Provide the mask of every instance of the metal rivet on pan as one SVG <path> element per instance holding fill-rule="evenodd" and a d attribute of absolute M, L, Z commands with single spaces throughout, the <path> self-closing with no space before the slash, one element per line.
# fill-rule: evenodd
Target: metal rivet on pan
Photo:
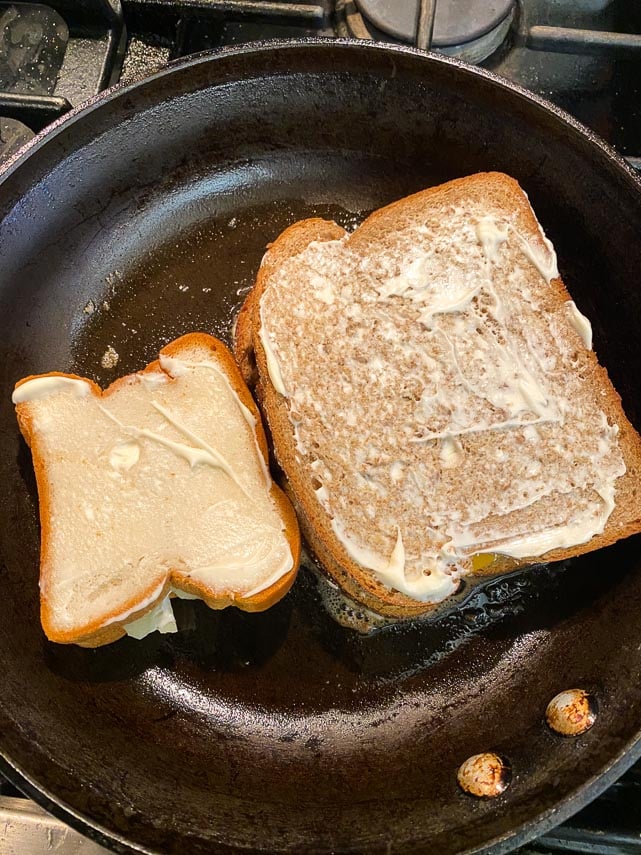
<path fill-rule="evenodd" d="M 460 767 L 457 774 L 458 783 L 465 792 L 477 797 L 493 798 L 504 792 L 509 785 L 511 778 L 511 771 L 507 762 L 495 753 L 488 752 L 471 756 Z"/>
<path fill-rule="evenodd" d="M 593 699 L 590 694 L 581 689 L 570 689 L 557 694 L 549 703 L 546 710 L 546 720 L 549 727 L 557 733 L 564 736 L 578 736 L 591 728 L 596 719 L 596 707 Z"/>

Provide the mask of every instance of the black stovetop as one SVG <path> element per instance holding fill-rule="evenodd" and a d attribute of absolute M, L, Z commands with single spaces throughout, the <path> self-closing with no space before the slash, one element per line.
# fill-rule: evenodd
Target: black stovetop
<path fill-rule="evenodd" d="M 122 8 L 117 0 L 54 0 L 46 5 L 0 3 L 0 162 L 25 141 L 67 111 L 114 82 L 140 80 L 172 60 L 203 50 L 260 39 L 314 36 L 362 36 L 393 40 L 389 33 L 374 26 L 364 13 L 383 0 L 278 0 L 124 0 Z M 641 3 L 634 0 L 522 0 L 513 4 L 503 41 L 480 64 L 559 104 L 607 140 L 641 169 Z M 641 762 L 592 804 L 522 852 L 641 853 Z M 389 0 L 387 7 L 410 7 L 419 0 Z M 16 794 L 12 787 L 0 779 L 0 794 Z M 434 44 L 439 43 L 437 18 Z"/>

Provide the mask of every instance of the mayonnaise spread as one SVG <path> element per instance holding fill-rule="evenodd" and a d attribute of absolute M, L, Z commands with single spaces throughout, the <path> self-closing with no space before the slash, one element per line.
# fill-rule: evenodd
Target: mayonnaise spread
<path fill-rule="evenodd" d="M 56 604 L 56 621 L 61 627 L 76 626 L 79 612 L 89 623 L 110 612 L 112 616 L 101 624 L 123 623 L 127 633 L 138 638 L 151 631 L 175 631 L 171 603 L 161 595 L 172 581 L 180 597 L 180 580 L 206 586 L 210 594 L 232 599 L 249 598 L 270 587 L 293 568 L 293 558 L 283 522 L 271 495 L 271 481 L 257 437 L 258 421 L 219 365 L 213 362 L 161 357 L 162 370 L 139 373 L 101 397 L 83 380 L 53 376 L 30 379 L 17 388 L 12 399 L 19 405 L 27 403 L 40 456 L 46 458 L 49 500 L 52 516 L 47 545 L 47 561 L 57 572 L 43 575 L 43 597 Z M 130 607 L 136 591 L 154 586 L 150 594 Z M 127 619 L 152 605 L 148 613 L 133 620 Z"/>
<path fill-rule="evenodd" d="M 576 366 L 592 346 L 590 324 L 571 301 L 559 299 L 557 258 L 544 233 L 526 234 L 517 214 L 488 215 L 479 201 L 398 230 L 394 248 L 352 251 L 349 239 L 313 243 L 273 272 L 260 302 L 260 335 L 272 384 L 286 398 L 295 437 L 296 465 L 308 469 L 316 500 L 330 518 L 333 531 L 349 559 L 370 570 L 382 584 L 423 602 L 438 602 L 452 593 L 475 554 L 492 552 L 524 559 L 583 543 L 603 531 L 613 507 L 616 482 L 626 471 L 617 437 L 618 429 L 595 404 L 593 392 Z M 300 286 L 313 278 L 314 287 Z"/>

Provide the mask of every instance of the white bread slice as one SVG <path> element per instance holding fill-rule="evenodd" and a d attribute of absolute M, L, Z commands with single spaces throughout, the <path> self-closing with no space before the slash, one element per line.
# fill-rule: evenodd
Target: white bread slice
<path fill-rule="evenodd" d="M 210 336 L 195 332 L 177 339 L 160 351 L 160 358 L 142 371 L 117 380 L 104 392 L 93 382 L 76 376 L 56 373 L 25 378 L 16 385 L 13 397 L 21 430 L 32 451 L 39 496 L 41 527 L 41 620 L 47 637 L 53 641 L 94 647 L 114 641 L 128 631 L 137 638 L 152 628 L 173 629 L 169 594 L 203 599 L 214 610 L 233 605 L 252 612 L 266 609 L 286 594 L 295 579 L 299 560 L 300 536 L 293 508 L 267 472 L 267 446 L 258 411 L 226 346 Z"/>
<path fill-rule="evenodd" d="M 418 616 L 453 593 L 465 573 L 499 573 L 536 560 L 556 561 L 604 546 L 641 530 L 639 484 L 641 441 L 623 413 L 619 397 L 591 349 L 591 328 L 570 298 L 557 272 L 555 255 L 518 183 L 501 173 L 483 173 L 414 194 L 374 213 L 351 235 L 327 220 L 311 219 L 292 225 L 270 246 L 237 323 L 235 353 L 245 377 L 256 389 L 304 536 L 329 576 L 353 599 L 376 613 L 395 618 Z"/>

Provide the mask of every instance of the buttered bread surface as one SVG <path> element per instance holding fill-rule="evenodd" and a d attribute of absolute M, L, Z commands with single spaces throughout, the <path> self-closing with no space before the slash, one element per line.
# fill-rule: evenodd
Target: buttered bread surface
<path fill-rule="evenodd" d="M 260 422 L 246 390 L 244 402 L 224 359 L 220 358 L 224 346 L 206 336 L 188 336 L 161 352 L 160 361 L 143 372 L 121 379 L 104 395 L 88 380 L 65 376 L 40 376 L 19 384 L 14 394 L 19 417 L 32 446 L 38 479 L 43 531 L 41 590 L 44 626 L 55 640 L 71 640 L 115 624 L 137 637 L 152 629 L 176 630 L 168 595 L 199 597 L 218 607 L 229 603 L 250 604 L 294 571 L 297 557 L 277 502 L 257 432 Z"/>
<path fill-rule="evenodd" d="M 591 327 L 561 283 L 554 249 L 545 236 L 522 190 L 508 176 L 489 174 L 462 179 L 405 199 L 372 215 L 352 235 L 318 219 L 297 224 L 274 243 L 265 258 L 249 308 L 266 415 L 295 500 L 333 566 L 369 572 L 375 594 L 387 591 L 427 605 L 441 601 L 457 590 L 460 576 L 474 570 L 473 556 L 490 553 L 511 557 L 511 566 L 543 556 L 562 557 L 612 541 L 639 528 L 640 507 L 629 488 L 638 481 L 639 440 L 622 411 L 618 397 L 592 352 Z"/>

